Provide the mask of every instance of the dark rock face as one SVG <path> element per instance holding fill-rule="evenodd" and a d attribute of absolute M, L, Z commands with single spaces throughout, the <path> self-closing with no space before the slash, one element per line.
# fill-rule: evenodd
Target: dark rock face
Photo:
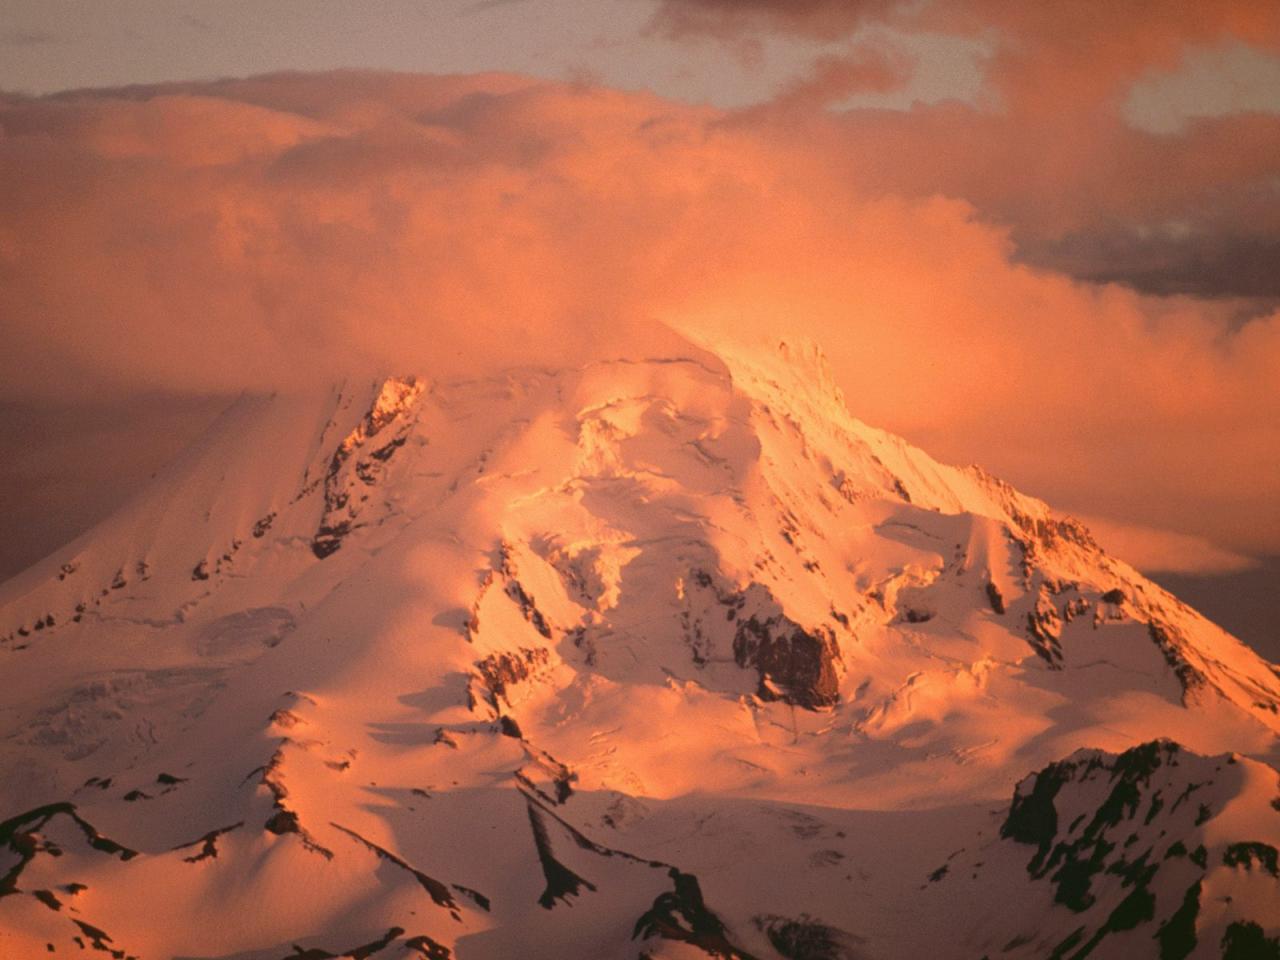
<path fill-rule="evenodd" d="M 365 490 L 378 484 L 395 452 L 406 442 L 413 421 L 409 414 L 422 389 L 415 378 L 386 380 L 374 403 L 355 430 L 337 446 L 329 462 L 324 478 L 324 511 L 312 543 L 312 550 L 317 559 L 324 559 L 337 551 L 348 534 L 359 525 L 358 518 L 367 497 Z M 273 517 L 262 518 L 268 528 Z"/>
<path fill-rule="evenodd" d="M 51 911 L 62 912 L 65 905 L 68 912 L 79 913 L 79 908 L 64 901 L 50 889 L 21 890 L 18 885 L 24 871 L 38 856 L 61 857 L 66 852 L 63 847 L 43 835 L 42 831 L 54 818 L 67 817 L 77 827 L 89 847 L 99 852 L 127 861 L 137 856 L 136 852 L 100 834 L 94 826 L 80 815 L 75 805 L 69 802 L 59 802 L 38 807 L 0 823 L 0 860 L 5 863 L 0 881 L 0 899 L 25 893 Z M 112 938 L 102 930 L 76 917 L 67 917 L 81 933 L 71 939 L 82 949 L 90 946 L 118 960 L 138 960 L 125 950 L 112 945 Z M 87 888 L 83 883 L 60 884 L 59 889 L 69 897 L 75 897 Z"/>
<path fill-rule="evenodd" d="M 426 935 L 422 935 L 404 940 L 405 948 L 413 950 L 429 960 L 451 960 L 452 954 L 448 948 Z"/>
<path fill-rule="evenodd" d="M 1153 891 L 1156 875 L 1168 868 L 1185 875 L 1188 864 L 1207 872 L 1208 852 L 1197 840 L 1204 835 L 1200 827 L 1215 814 L 1207 805 L 1189 802 L 1194 792 L 1212 784 L 1217 767 L 1211 759 L 1186 754 L 1172 741 L 1161 740 L 1140 745 L 1116 756 L 1089 750 L 1048 766 L 1018 787 L 1001 830 L 1002 838 L 1037 847 L 1026 868 L 1033 880 L 1046 879 L 1054 888 L 1054 900 L 1081 916 L 1082 924 L 1053 951 L 1052 957 L 1086 956 L 1109 934 L 1151 924 L 1161 960 L 1184 960 L 1196 947 L 1204 874 L 1183 889 L 1178 902 L 1167 896 L 1158 902 Z M 1275 875 L 1280 869 L 1275 848 L 1260 841 L 1230 843 L 1221 854 L 1225 866 Z M 1099 781 L 1107 788 L 1101 803 L 1097 803 Z"/>
<path fill-rule="evenodd" d="M 538 633 L 549 640 L 552 636 L 552 631 L 544 616 L 538 607 L 536 601 L 520 581 L 513 557 L 513 551 L 510 544 L 503 542 L 499 549 L 499 572 L 503 579 L 505 593 L 519 608 L 524 619 L 531 624 Z"/>
<path fill-rule="evenodd" d="M 527 808 L 536 849 L 547 886 L 537 902 L 546 910 L 553 909 L 557 900 L 569 903 L 569 898 L 579 896 L 583 887 L 594 892 L 597 888 L 593 883 L 583 878 L 556 859 L 543 817 L 531 802 Z"/>
<path fill-rule="evenodd" d="M 309 851 L 319 854 L 328 860 L 332 860 L 334 853 L 318 843 L 302 825 L 297 813 L 289 808 L 285 802 L 288 796 L 288 791 L 281 778 L 280 771 L 283 764 L 283 752 L 277 751 L 268 764 L 261 770 L 262 776 L 260 781 L 272 795 L 274 812 L 264 824 L 264 829 L 276 835 L 295 834 Z"/>
<path fill-rule="evenodd" d="M 324 559 L 336 552 L 340 549 L 343 538 L 351 531 L 351 523 L 344 521 L 335 525 L 323 524 L 319 527 L 312 544 L 312 551 L 317 559 Z"/>
<path fill-rule="evenodd" d="M 1280 938 L 1268 938 L 1259 924 L 1251 922 L 1235 922 L 1228 927 L 1221 943 L 1223 960 L 1280 960 Z"/>
<path fill-rule="evenodd" d="M 347 835 L 382 859 L 409 873 L 427 893 L 436 905 L 448 911 L 455 920 L 460 920 L 459 905 L 446 884 L 428 875 L 410 864 L 394 853 L 374 843 L 352 830 L 336 823 L 330 825 Z"/>
<path fill-rule="evenodd" d="M 1196 921 L 1199 913 L 1203 881 L 1197 880 L 1185 893 L 1181 906 L 1157 931 L 1156 938 L 1160 945 L 1160 960 L 1182 960 L 1190 954 L 1197 944 Z"/>
<path fill-rule="evenodd" d="M 550 806 L 564 805 L 573 794 L 573 785 L 578 779 L 578 775 L 544 751 L 538 751 L 529 761 L 515 772 L 515 778 L 528 793 L 537 797 Z"/>
<path fill-rule="evenodd" d="M 499 728 L 502 735 L 515 739 L 523 739 L 523 733 L 516 720 L 510 716 L 503 714 L 499 719 Z"/>
<path fill-rule="evenodd" d="M 541 635 L 549 639 L 551 638 L 551 630 L 533 599 L 518 580 L 512 579 L 506 583 L 505 590 L 509 597 L 516 602 L 520 609 L 522 614 Z"/>
<path fill-rule="evenodd" d="M 690 943 L 711 956 L 740 960 L 754 960 L 751 956 L 740 950 L 729 941 L 725 927 L 721 920 L 706 907 L 697 877 L 672 867 L 669 871 L 673 884 L 673 889 L 658 896 L 649 910 L 638 919 L 632 936 L 647 939 L 655 936 Z"/>
<path fill-rule="evenodd" d="M 1272 845 L 1258 841 L 1251 841 L 1231 844 L 1224 853 L 1223 861 L 1226 866 L 1241 867 L 1246 870 L 1252 870 L 1256 865 L 1274 878 L 1280 879 L 1280 852 Z"/>
<path fill-rule="evenodd" d="M 1182 688 L 1183 705 L 1188 705 L 1215 691 L 1226 696 L 1215 677 L 1233 674 L 1230 667 L 1211 656 L 1205 657 L 1183 630 L 1163 617 L 1160 606 L 1143 610 L 1150 638 L 1176 676 Z M 1244 683 L 1254 707 L 1280 715 L 1280 696 L 1274 686 L 1257 680 L 1249 680 Z M 1280 677 L 1280 668 L 1272 666 L 1272 672 Z"/>
<path fill-rule="evenodd" d="M 1061 669 L 1063 656 L 1060 640 L 1063 627 L 1063 619 L 1053 599 L 1053 592 L 1046 584 L 1042 584 L 1037 594 L 1035 608 L 1027 613 L 1027 630 L 1033 650 L 1053 669 Z"/>
<path fill-rule="evenodd" d="M 218 857 L 217 842 L 220 837 L 244 826 L 242 821 L 229 826 L 212 830 L 196 841 L 173 848 L 178 851 L 199 845 L 201 849 L 194 854 L 184 858 L 184 862 L 195 863 L 208 859 L 214 859 Z M 268 824 L 267 829 L 272 829 Z"/>
<path fill-rule="evenodd" d="M 529 794 L 525 793 L 532 832 L 547 886 L 540 903 L 547 909 L 554 907 L 557 900 L 570 903 L 569 899 L 597 889 L 594 884 L 576 873 L 556 858 L 551 838 L 553 831 L 572 843 L 575 850 L 653 870 L 662 870 L 671 881 L 671 889 L 660 893 L 635 923 L 631 937 L 645 940 L 655 937 L 689 943 L 709 956 L 737 960 L 756 960 L 731 942 L 727 927 L 705 902 L 697 877 L 661 860 L 650 859 L 598 844 Z M 640 958 L 649 956 L 648 951 L 641 951 Z"/>
<path fill-rule="evenodd" d="M 1052 878 L 1057 886 L 1055 899 L 1078 911 L 1091 907 L 1090 877 L 1102 869 L 1105 856 L 1116 846 L 1105 839 L 1109 829 L 1135 816 L 1154 772 L 1174 760 L 1181 749 L 1172 741 L 1155 741 L 1130 749 L 1109 762 L 1101 755 L 1082 762 L 1069 760 L 1051 764 L 1035 776 L 1031 791 L 1017 790 L 1001 832 L 1003 837 L 1037 845 L 1039 850 L 1028 865 L 1028 872 L 1038 879 L 1058 867 Z M 1058 840 L 1059 826 L 1055 800 L 1065 785 L 1086 779 L 1097 770 L 1109 773 L 1111 789 L 1105 801 L 1095 811 L 1081 834 L 1069 842 Z M 1157 792 L 1151 799 L 1152 818 L 1162 808 Z"/>
<path fill-rule="evenodd" d="M 275 812 L 264 824 L 264 829 L 279 836 L 287 833 L 300 833 L 301 830 L 296 812 L 281 809 Z"/>
<path fill-rule="evenodd" d="M 1070 543 L 1089 551 L 1096 551 L 1100 548 L 1089 531 L 1083 524 L 1071 517 L 1060 515 L 1051 515 L 1045 518 L 1034 518 L 1014 508 L 1010 508 L 1011 517 L 1019 530 L 1035 545 L 1041 545 L 1046 548 L 1052 548 L 1060 543 Z"/>
<path fill-rule="evenodd" d="M 780 701 L 814 710 L 838 703 L 841 656 L 836 629 L 849 629 L 849 617 L 832 608 L 829 621 L 806 627 L 789 618 L 766 585 L 752 581 L 742 590 L 732 588 L 706 569 L 693 567 L 677 586 L 681 601 L 680 624 L 694 664 L 699 667 L 731 657 L 737 666 L 757 673 L 759 681 L 755 695 L 765 700 Z"/>
<path fill-rule="evenodd" d="M 1183 654 L 1181 648 L 1185 642 L 1173 627 L 1154 621 L 1148 624 L 1149 635 L 1182 685 L 1184 703 L 1206 684 L 1204 676 L 1192 666 Z"/>
<path fill-rule="evenodd" d="M 137 852 L 101 835 L 93 825 L 80 816 L 75 805 L 68 802 L 59 802 L 36 808 L 0 823 L 0 847 L 15 855 L 16 860 L 0 878 L 0 897 L 18 893 L 17 881 L 26 867 L 39 853 L 48 851 L 51 855 L 60 855 L 61 851 L 40 840 L 38 834 L 53 817 L 65 816 L 71 819 L 84 836 L 87 843 L 95 850 L 115 856 L 124 861 L 137 857 Z"/>
<path fill-rule="evenodd" d="M 1051 764 L 1035 775 L 1030 791 L 1024 791 L 1021 786 L 1015 792 L 1008 815 L 1001 829 L 1001 836 L 1019 843 L 1037 845 L 1039 851 L 1028 866 L 1029 871 L 1038 870 L 1058 833 L 1058 816 L 1054 801 L 1062 786 L 1073 777 L 1076 767 L 1071 762 L 1064 761 Z"/>
<path fill-rule="evenodd" d="M 756 925 L 764 931 L 774 949 L 787 960 L 846 960 L 853 956 L 848 947 L 849 936 L 841 931 L 816 921 L 805 914 L 795 919 L 780 917 L 755 917 Z"/>
<path fill-rule="evenodd" d="M 549 651 L 544 648 L 521 648 L 512 653 L 494 654 L 476 663 L 477 672 L 488 691 L 489 704 L 497 710 L 499 699 L 507 699 L 508 688 L 526 680 L 546 665 L 549 659 Z"/>
<path fill-rule="evenodd" d="M 780 700 L 810 709 L 817 709 L 835 704 L 839 700 L 836 664 L 839 658 L 839 649 L 833 632 L 823 626 L 809 632 L 779 613 L 763 620 L 753 616 L 739 621 L 733 642 L 734 661 L 741 667 L 755 669 L 760 675 L 759 695 L 763 699 Z"/>
<path fill-rule="evenodd" d="M 256 539 L 262 539 L 270 529 L 277 515 L 276 511 L 273 511 L 256 521 L 252 530 L 252 536 Z"/>
<path fill-rule="evenodd" d="M 95 951 L 107 953 L 116 960 L 137 960 L 132 955 L 128 955 L 124 950 L 116 949 L 110 946 L 114 941 L 105 931 L 81 920 L 72 918 L 72 923 L 79 928 L 83 937 Z"/>
<path fill-rule="evenodd" d="M 282 960 L 337 960 L 337 958 L 349 958 L 349 960 L 367 960 L 384 950 L 406 932 L 401 927 L 392 927 L 381 937 L 373 941 L 335 953 L 319 947 L 305 949 L 295 944 L 292 953 Z M 411 946 L 410 941 L 405 941 L 405 946 Z M 430 938 L 416 938 L 425 940 Z M 447 949 L 444 956 L 448 956 Z"/>

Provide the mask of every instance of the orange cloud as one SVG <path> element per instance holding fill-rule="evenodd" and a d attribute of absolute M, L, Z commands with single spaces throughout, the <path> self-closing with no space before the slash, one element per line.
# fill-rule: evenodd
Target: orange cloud
<path fill-rule="evenodd" d="M 674 38 L 707 37 L 733 41 L 744 36 L 780 33 L 828 42 L 851 36 L 868 26 L 887 25 L 903 31 L 986 37 L 993 47 L 988 77 L 1017 113 L 1051 99 L 1056 109 L 1111 99 L 1123 85 L 1156 67 L 1174 68 L 1187 50 L 1231 40 L 1274 51 L 1280 50 L 1280 12 L 1270 0 L 1113 0 L 1107 3 L 1028 3 L 1021 0 L 673 0 L 660 0 L 653 28 Z"/>
<path fill-rule="evenodd" d="M 1176 70 L 1196 51 L 1219 47 L 1280 55 L 1280 6 L 1268 0 L 1225 0 L 1221 3 L 1128 1 L 1103 4 L 1024 3 L 1017 0 L 942 0 L 849 4 L 839 0 L 756 0 L 743 4 L 717 0 L 665 0 L 657 17 L 675 35 L 703 34 L 731 38 L 781 32 L 822 40 L 862 36 L 864 26 L 888 27 L 897 33 L 981 38 L 989 53 L 975 65 L 986 81 L 978 104 L 947 102 L 900 111 L 854 110 L 845 115 L 842 148 L 849 172 L 866 189 L 922 197 L 940 193 L 969 201 L 987 218 L 1010 226 L 1020 258 L 1088 279 L 1121 281 L 1146 291 L 1280 299 L 1280 191 L 1280 116 L 1258 113 L 1199 118 L 1181 130 L 1158 134 L 1130 126 L 1125 104 L 1136 82 Z M 840 98 L 821 94 L 841 77 L 839 55 L 823 54 L 807 75 L 778 93 L 776 101 L 743 113 L 746 121 L 779 123 L 778 136 L 811 135 L 810 117 L 801 107 L 821 107 Z"/>
<path fill-rule="evenodd" d="M 1117 523 L 1103 518 L 1086 516 L 1081 518 L 1104 549 L 1141 570 L 1154 572 L 1208 575 L 1224 575 L 1255 569 L 1260 565 L 1257 559 L 1218 546 L 1204 538 L 1138 525 Z"/>
<path fill-rule="evenodd" d="M 806 76 L 797 79 L 786 87 L 767 107 L 780 113 L 820 108 L 861 93 L 883 93 L 901 89 L 909 82 L 914 65 L 913 60 L 900 50 L 884 45 L 862 44 L 842 55 L 825 55 L 815 60 Z"/>
<path fill-rule="evenodd" d="M 995 35 L 996 41 L 989 69 L 992 82 L 1008 102 L 1011 112 L 1022 114 L 1048 108 L 1077 111 L 1124 95 L 1133 81 L 1154 68 L 1174 68 L 1188 50 L 1231 40 L 1280 52 L 1280 10 L 1268 0 L 1216 0 L 1210 4 L 1192 0 L 1114 0 L 1105 4 L 1087 3 L 1034 4 L 1010 0 L 934 0 L 919 7 L 919 24 L 926 29 Z"/>
<path fill-rule="evenodd" d="M 0 106 L 0 392 L 23 399 L 164 390 L 192 393 L 285 388 L 353 373 L 415 369 L 459 377 L 507 365 L 576 362 L 603 353 L 649 348 L 645 320 L 734 337 L 810 336 L 825 345 L 857 415 L 913 437 L 946 458 L 979 461 L 1063 505 L 1210 538 L 1240 551 L 1280 548 L 1280 390 L 1280 314 L 1257 318 L 1232 334 L 1229 305 L 1190 298 L 1158 299 L 1017 264 L 1009 231 L 981 219 L 972 203 L 915 190 L 887 191 L 889 158 L 850 156 L 856 138 L 841 119 L 807 113 L 802 136 L 783 136 L 778 117 L 734 115 L 606 90 L 508 77 L 446 78 L 333 73 L 4 101 Z M 876 153 L 892 152 L 894 131 L 885 126 Z"/>

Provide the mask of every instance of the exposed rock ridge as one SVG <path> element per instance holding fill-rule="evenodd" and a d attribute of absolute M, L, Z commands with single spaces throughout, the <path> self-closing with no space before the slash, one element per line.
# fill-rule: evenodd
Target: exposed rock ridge
<path fill-rule="evenodd" d="M 360 422 L 335 448 L 324 477 L 323 515 L 312 542 L 312 549 L 317 558 L 324 559 L 340 549 L 344 538 L 359 525 L 358 520 L 368 495 L 365 489 L 377 485 L 386 472 L 388 462 L 404 444 L 413 426 L 412 409 L 425 391 L 425 384 L 413 376 L 385 380 L 372 405 Z"/>

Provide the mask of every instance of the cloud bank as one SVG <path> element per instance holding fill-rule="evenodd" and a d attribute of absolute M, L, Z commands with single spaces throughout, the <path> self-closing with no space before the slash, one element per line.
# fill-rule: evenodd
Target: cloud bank
<path fill-rule="evenodd" d="M 1202 299 L 1148 297 L 1121 287 L 1090 284 L 1015 262 L 1012 233 L 973 203 L 922 189 L 898 190 L 874 169 L 923 163 L 916 140 L 895 141 L 889 123 L 877 127 L 876 156 L 853 157 L 847 119 L 807 110 L 799 138 L 794 117 L 764 110 L 735 115 L 592 87 L 497 75 L 463 78 L 337 72 L 0 100 L 0 395 L 24 400 L 165 391 L 195 395 L 286 387 L 356 372 L 419 369 L 456 376 L 497 365 L 568 362 L 645 343 L 650 319 L 731 336 L 809 336 L 824 344 L 857 416 L 911 436 L 946 459 L 976 460 L 1060 505 L 1186 532 L 1243 552 L 1280 548 L 1280 390 L 1280 314 L 1232 328 L 1230 305 Z"/>
<path fill-rule="evenodd" d="M 967 200 L 988 216 L 1010 226 L 1021 259 L 1090 280 L 1119 281 L 1151 293 L 1280 299 L 1280 116 L 1256 110 L 1188 117 L 1179 129 L 1154 130 L 1135 123 L 1129 97 L 1140 84 L 1157 105 L 1161 80 L 1191 70 L 1205 52 L 1218 53 L 1222 66 L 1280 54 L 1280 7 L 1269 0 L 1218 0 L 1212 3 L 1123 0 L 1107 3 L 1031 3 L 1007 0 L 662 0 L 653 27 L 676 40 L 714 40 L 734 45 L 781 33 L 828 45 L 810 73 L 796 82 L 815 99 L 825 77 L 830 101 L 840 100 L 839 43 L 890 45 L 893 37 L 952 37 L 980 41 L 987 52 L 974 67 L 984 76 L 979 104 L 944 102 L 904 111 L 851 110 L 840 125 L 849 176 L 900 195 L 923 196 L 939 193 Z M 795 106 L 786 93 L 760 110 L 780 117 Z"/>
<path fill-rule="evenodd" d="M 1105 550 L 1145 572 L 1220 577 L 1256 569 L 1260 564 L 1259 559 L 1220 547 L 1205 538 L 1138 525 L 1125 524 L 1094 516 L 1082 516 L 1090 531 Z"/>

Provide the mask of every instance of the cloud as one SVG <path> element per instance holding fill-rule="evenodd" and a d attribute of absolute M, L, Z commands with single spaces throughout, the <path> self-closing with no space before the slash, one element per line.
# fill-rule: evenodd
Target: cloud
<path fill-rule="evenodd" d="M 914 64 L 913 59 L 900 49 L 884 44 L 863 43 L 844 53 L 824 55 L 813 62 L 807 75 L 797 78 L 783 89 L 768 105 L 768 109 L 782 113 L 821 108 L 859 94 L 892 92 L 904 88 L 910 80 Z"/>
<path fill-rule="evenodd" d="M 676 38 L 710 37 L 723 40 L 736 39 L 745 34 L 774 30 L 817 39 L 830 40 L 851 34 L 865 23 L 884 19 L 900 5 L 899 0 L 662 0 L 653 20 L 652 29 L 661 34 Z"/>
<path fill-rule="evenodd" d="M 1081 517 L 1104 549 L 1144 572 L 1220 576 L 1256 569 L 1260 563 L 1258 558 L 1220 547 L 1205 538 L 1140 525 L 1119 523 L 1095 516 Z"/>
<path fill-rule="evenodd" d="M 989 35 L 994 45 L 994 78 L 1000 85 L 1025 91 L 1063 85 L 1068 76 L 1074 77 L 1075 97 L 1110 95 L 1119 77 L 1138 77 L 1154 65 L 1175 66 L 1188 49 L 1231 40 L 1270 49 L 1280 48 L 1280 14 L 1268 0 L 1219 0 L 1213 3 L 1176 2 L 1154 5 L 1148 0 L 1118 0 L 1105 4 L 1031 4 L 1016 0 L 659 0 L 651 27 L 671 37 L 733 39 L 744 35 L 785 34 L 830 42 L 850 36 L 869 26 L 888 25 L 903 30 L 958 35 Z"/>
<path fill-rule="evenodd" d="M 1069 273 L 1075 277 L 1101 283 L 1116 282 L 1159 295 L 1188 294 L 1207 297 L 1241 297 L 1274 302 L 1280 299 L 1280 238 L 1266 222 L 1270 212 L 1264 204 L 1257 218 L 1245 216 L 1232 220 L 1217 211 L 1209 223 L 1178 220 L 1154 224 L 1104 225 L 1076 230 L 1057 237 L 1025 237 L 1018 254 L 1027 261 Z"/>
<path fill-rule="evenodd" d="M 908 196 L 946 195 L 966 200 L 990 220 L 1009 225 L 1015 246 L 1023 259 L 1086 279 L 1116 280 L 1150 293 L 1188 292 L 1209 296 L 1280 297 L 1280 252 L 1275 243 L 1280 220 L 1280 117 L 1260 114 L 1200 118 L 1175 135 L 1156 134 L 1130 127 L 1116 111 L 1103 111 L 1084 120 L 1053 112 L 1024 117 L 951 103 L 900 111 L 856 111 L 840 116 L 835 131 L 848 173 L 866 188 Z M 763 108 L 754 112 L 783 125 L 786 116 Z M 808 124 L 808 117 L 791 116 L 792 126 Z"/>
<path fill-rule="evenodd" d="M 417 369 L 449 377 L 507 365 L 575 363 L 596 355 L 648 348 L 648 320 L 733 337 L 809 336 L 825 345 L 857 416 L 903 433 L 947 459 L 979 462 L 1063 506 L 1202 536 L 1243 553 L 1280 547 L 1280 390 L 1280 313 L 1232 327 L 1234 305 L 1190 297 L 1154 298 L 1017 263 L 1011 229 L 991 223 L 974 203 L 927 192 L 928 177 L 907 169 L 898 190 L 886 169 L 927 163 L 895 148 L 917 135 L 884 121 L 856 134 L 842 117 L 806 110 L 802 118 L 727 113 L 592 87 L 497 75 L 466 78 L 335 72 L 0 101 L 0 395 L 30 401 L 166 392 L 199 395 L 290 387 L 355 373 Z M 1027 159 L 1014 154 L 986 171 L 988 181 L 1008 180 Z"/>
<path fill-rule="evenodd" d="M 877 31 L 905 43 L 914 35 L 981 38 L 988 52 L 975 65 L 985 80 L 976 103 L 917 104 L 911 111 L 852 110 L 845 115 L 844 145 L 851 175 L 867 189 L 921 197 L 942 194 L 966 200 L 992 221 L 1007 224 L 1022 259 L 1085 279 L 1117 281 L 1149 293 L 1185 292 L 1222 297 L 1280 298 L 1280 189 L 1280 115 L 1257 111 L 1194 117 L 1175 128 L 1156 131 L 1135 121 L 1131 93 L 1166 86 L 1176 94 L 1178 72 L 1194 71 L 1206 51 L 1220 53 L 1225 62 L 1249 61 L 1254 74 L 1280 56 L 1280 5 L 1252 0 L 1153 5 L 1139 0 L 1100 4 L 1039 4 L 1002 0 L 938 0 L 902 2 L 663 0 L 655 21 L 674 37 L 716 37 L 732 43 L 779 33 L 826 41 L 864 42 Z M 754 121 L 765 115 L 801 126 L 809 121 L 797 108 L 826 106 L 839 98 L 820 95 L 835 77 L 843 46 L 823 47 L 809 73 L 778 92 L 776 101 L 745 113 Z"/>

